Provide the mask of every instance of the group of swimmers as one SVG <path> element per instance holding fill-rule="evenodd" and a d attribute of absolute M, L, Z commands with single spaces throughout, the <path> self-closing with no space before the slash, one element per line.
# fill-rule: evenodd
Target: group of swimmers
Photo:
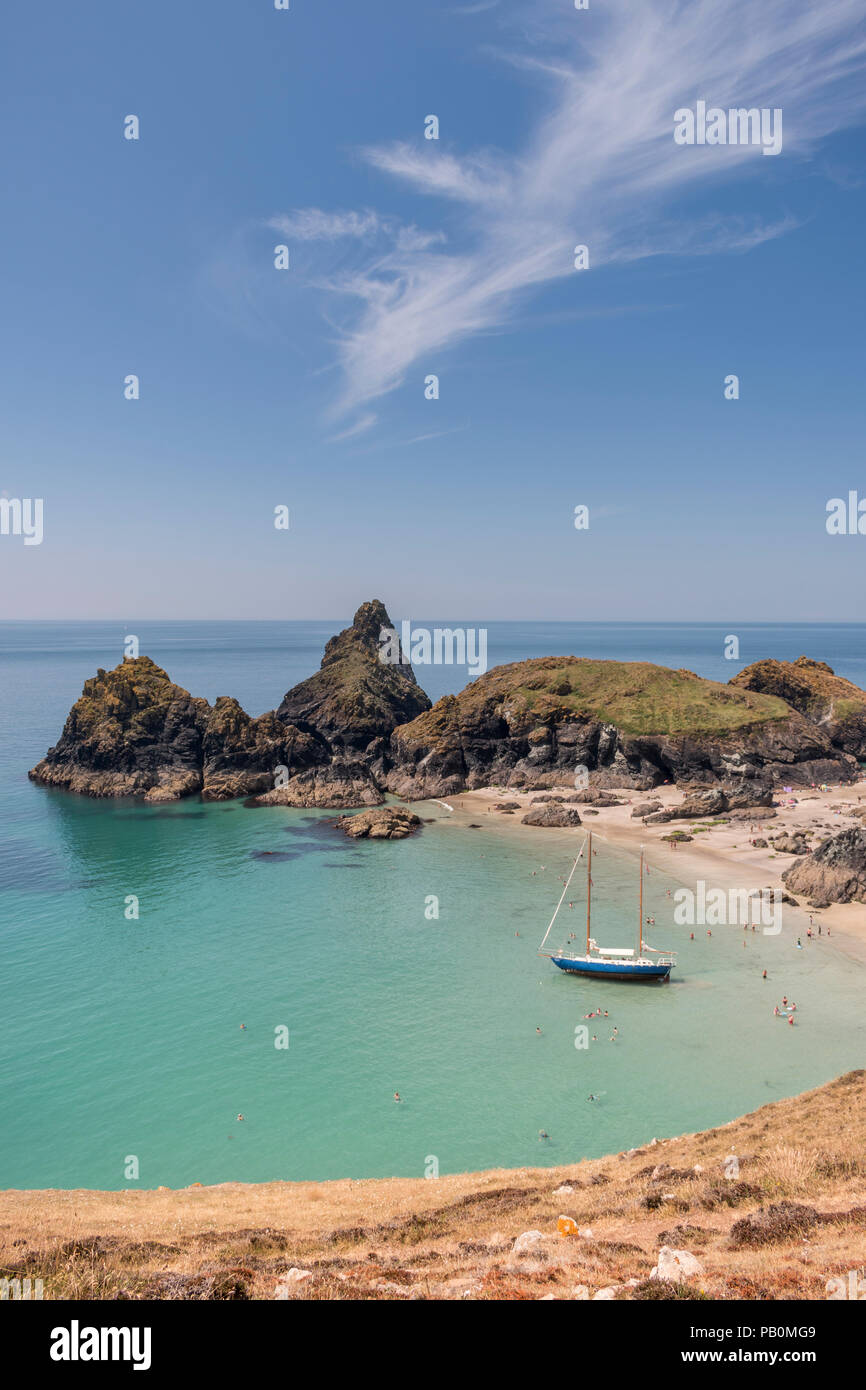
<path fill-rule="evenodd" d="M 774 1007 L 774 1016 L 783 1016 L 787 1015 L 787 1021 L 789 1025 L 794 1026 L 794 1013 L 797 1007 L 793 1001 L 789 1004 L 787 996 L 783 994 L 781 1010 L 778 1004 Z"/>

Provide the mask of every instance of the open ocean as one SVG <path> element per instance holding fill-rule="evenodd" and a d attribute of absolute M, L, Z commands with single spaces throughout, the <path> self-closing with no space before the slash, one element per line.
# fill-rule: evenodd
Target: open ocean
<path fill-rule="evenodd" d="M 689 928 L 674 927 L 663 864 L 649 876 L 647 912 L 657 917 L 651 942 L 681 951 L 670 986 L 591 985 L 563 975 L 535 954 L 582 832 L 511 833 L 502 825 L 472 830 L 432 802 L 417 809 L 432 821 L 406 842 L 353 843 L 328 826 L 329 813 L 186 801 L 164 807 L 84 799 L 35 787 L 25 774 L 55 741 L 86 677 L 119 663 L 126 631 L 180 684 L 199 696 L 235 695 L 252 715 L 274 707 L 288 688 L 317 669 L 326 639 L 350 621 L 322 622 L 0 623 L 0 998 L 0 1187 L 105 1187 L 424 1174 L 436 1159 L 442 1173 L 501 1166 L 565 1163 L 715 1124 L 863 1065 L 865 1033 L 862 971 L 825 941 L 798 951 L 790 928 L 773 938 L 723 928 L 689 943 Z M 566 654 L 657 662 L 723 680 L 759 657 L 811 655 L 866 687 L 866 625 L 506 624 L 473 622 L 489 629 L 488 667 L 533 656 Z M 597 936 L 629 945 L 635 915 L 636 869 L 632 858 L 604 847 L 593 872 Z M 466 684 L 465 668 L 416 667 L 417 679 L 434 699 Z M 610 1010 L 588 1052 L 575 1049 L 574 1029 L 596 1004 Z M 798 1002 L 798 1028 L 782 1027 L 771 1006 L 785 992 Z M 140 899 L 140 920 L 126 921 L 123 902 L 132 893 Z M 723 657 L 727 634 L 740 637 L 740 661 Z M 440 919 L 425 920 L 427 896 L 439 897 Z M 288 1029 L 289 1048 L 274 1047 L 279 1029 Z M 134 1155 L 140 1177 L 125 1176 Z"/>

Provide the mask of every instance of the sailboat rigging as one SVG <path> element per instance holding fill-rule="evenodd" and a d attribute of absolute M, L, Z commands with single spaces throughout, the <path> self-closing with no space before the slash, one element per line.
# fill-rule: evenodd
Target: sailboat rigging
<path fill-rule="evenodd" d="M 600 947 L 591 935 L 592 847 L 592 832 L 589 832 L 574 863 L 537 954 L 550 958 L 557 967 L 567 973 L 621 980 L 668 980 L 672 969 L 676 963 L 676 952 L 656 950 L 643 942 L 643 896 L 644 852 L 641 848 L 638 905 L 639 923 L 637 952 L 633 949 Z M 587 881 L 586 949 L 583 955 L 571 954 L 564 949 L 545 949 L 548 938 L 556 920 L 579 861 L 586 855 Z"/>

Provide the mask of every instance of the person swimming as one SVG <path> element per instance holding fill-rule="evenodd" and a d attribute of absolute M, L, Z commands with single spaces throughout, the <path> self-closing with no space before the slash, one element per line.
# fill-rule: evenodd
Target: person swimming
<path fill-rule="evenodd" d="M 549 1139 L 549 1135 L 544 1129 L 540 1130 L 538 1136 L 540 1141 Z"/>
<path fill-rule="evenodd" d="M 401 1099 L 399 1092 L 395 1091 L 394 1096 L 394 1101 L 400 1103 Z"/>
<path fill-rule="evenodd" d="M 245 1117 L 241 1112 L 237 1116 L 237 1121 L 240 1122 L 244 1121 Z"/>

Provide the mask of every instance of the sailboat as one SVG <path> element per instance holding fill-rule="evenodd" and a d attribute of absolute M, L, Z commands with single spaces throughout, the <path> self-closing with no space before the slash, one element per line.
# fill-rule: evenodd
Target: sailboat
<path fill-rule="evenodd" d="M 558 968 L 568 973 L 618 980 L 668 980 L 672 969 L 676 963 L 676 952 L 655 950 L 643 941 L 643 899 L 644 853 L 641 848 L 640 869 L 638 949 L 600 947 L 591 935 L 591 901 L 592 835 L 590 831 L 574 863 L 538 953 L 551 959 Z M 557 917 L 580 859 L 586 854 L 587 878 L 586 952 L 581 955 L 571 955 L 563 948 L 556 950 L 544 948 Z"/>

